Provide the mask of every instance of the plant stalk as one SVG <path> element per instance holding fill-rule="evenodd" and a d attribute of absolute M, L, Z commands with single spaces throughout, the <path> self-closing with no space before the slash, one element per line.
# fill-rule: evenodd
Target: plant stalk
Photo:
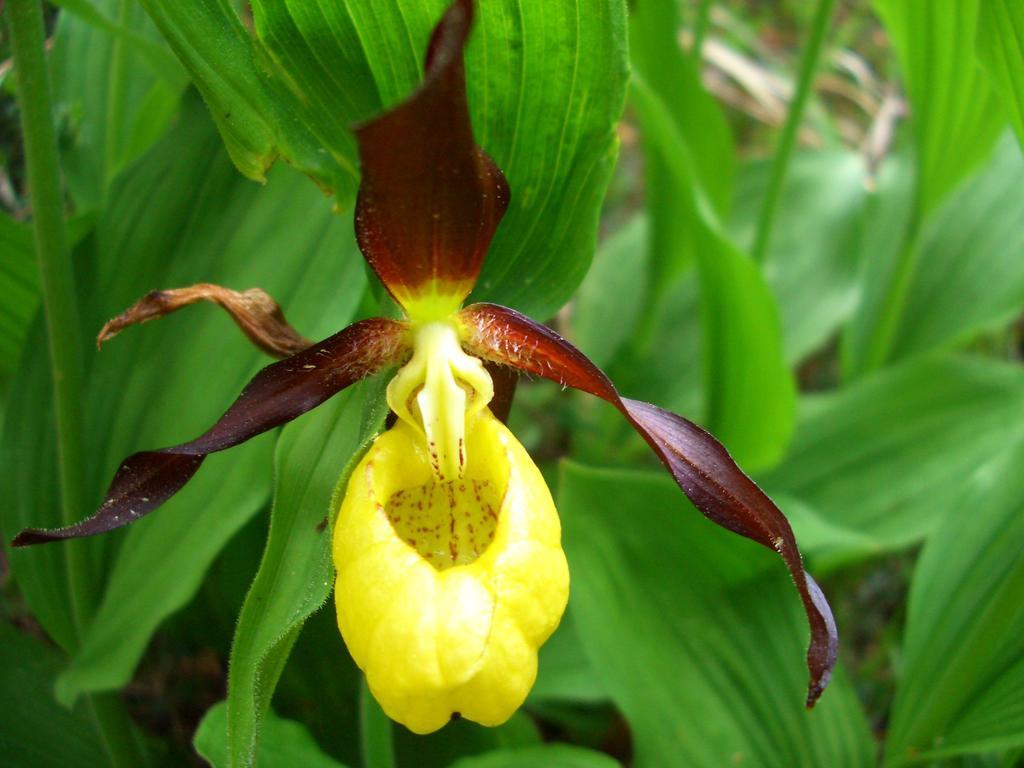
<path fill-rule="evenodd" d="M 693 32 L 693 41 L 691 49 L 691 54 L 699 75 L 703 68 L 703 46 L 710 23 L 710 16 L 711 10 L 714 0 L 699 0 L 699 4 Z"/>
<path fill-rule="evenodd" d="M 51 88 L 44 47 L 45 33 L 41 0 L 8 0 L 6 5 L 17 81 L 20 115 L 37 256 L 46 326 L 54 398 L 62 522 L 69 525 L 84 516 L 86 493 L 81 403 L 83 365 L 78 308 L 64 218 L 64 202 L 52 108 Z M 126 714 L 113 697 L 93 697 L 87 702 L 113 765 L 126 767 L 140 765 Z M 63 544 L 68 577 L 68 596 L 77 643 L 92 614 L 94 599 L 87 552 L 78 541 Z"/>
<path fill-rule="evenodd" d="M 797 84 L 771 168 L 769 184 L 760 213 L 752 254 L 754 260 L 762 264 L 766 257 L 781 193 L 796 140 L 818 67 L 822 48 L 837 0 L 818 0 L 810 31 L 810 35 L 801 58 Z"/>
<path fill-rule="evenodd" d="M 360 684 L 359 707 L 360 740 L 364 768 L 395 768 L 396 763 L 394 752 L 391 721 L 383 711 L 370 691 L 364 676 Z"/>

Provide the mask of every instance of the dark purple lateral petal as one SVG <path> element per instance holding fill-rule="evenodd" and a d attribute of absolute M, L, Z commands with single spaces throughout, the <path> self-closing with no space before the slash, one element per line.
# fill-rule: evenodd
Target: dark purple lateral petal
<path fill-rule="evenodd" d="M 358 322 L 317 344 L 261 370 L 249 383 L 236 400 L 212 428 L 196 439 L 173 447 L 133 454 L 121 464 L 98 511 L 83 521 L 61 529 L 26 529 L 11 541 L 14 547 L 100 534 L 127 525 L 154 510 L 178 492 L 196 472 L 208 454 L 232 447 L 294 419 L 319 405 L 346 387 L 390 365 L 400 362 L 407 353 L 407 325 L 393 320 L 374 318 Z"/>
<path fill-rule="evenodd" d="M 511 309 L 489 304 L 473 304 L 460 312 L 467 350 L 481 358 L 502 363 L 600 397 L 616 406 L 645 439 L 696 508 L 716 524 L 768 547 L 781 555 L 794 580 L 805 609 L 811 633 L 807 659 L 810 677 L 806 706 L 812 707 L 830 680 L 838 649 L 838 635 L 832 612 L 820 588 L 804 570 L 798 546 L 788 520 L 771 500 L 738 466 L 724 447 L 712 435 L 686 419 L 650 404 L 621 397 L 607 376 L 577 349 L 552 330 Z"/>
<path fill-rule="evenodd" d="M 425 79 L 420 89 L 391 111 L 357 128 L 362 177 L 356 208 L 355 227 L 360 249 L 393 297 L 407 310 L 419 296 L 439 294 L 450 298 L 454 311 L 474 285 L 485 254 L 509 201 L 509 188 L 500 170 L 475 143 L 466 99 L 463 51 L 472 24 L 473 6 L 471 0 L 456 0 L 447 10 L 434 31 L 426 56 Z"/>

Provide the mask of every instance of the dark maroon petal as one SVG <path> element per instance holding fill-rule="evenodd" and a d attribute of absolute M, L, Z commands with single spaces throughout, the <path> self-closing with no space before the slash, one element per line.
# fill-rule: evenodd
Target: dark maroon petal
<path fill-rule="evenodd" d="M 812 707 L 829 681 L 837 653 L 838 636 L 831 610 L 820 588 L 804 570 L 795 537 L 785 516 L 760 488 L 744 474 L 725 449 L 714 437 L 688 420 L 650 404 L 620 397 L 608 377 L 578 350 L 552 330 L 511 309 L 489 304 L 474 304 L 460 312 L 468 351 L 482 358 L 507 365 L 601 397 L 619 409 L 646 440 L 692 503 L 713 522 L 778 552 L 791 573 L 805 609 L 812 634 L 806 660 L 811 674 L 806 706 Z"/>
<path fill-rule="evenodd" d="M 195 440 L 174 447 L 137 453 L 126 459 L 116 473 L 103 503 L 94 515 L 74 525 L 54 530 L 28 529 L 18 534 L 12 542 L 13 547 L 100 534 L 131 523 L 157 508 L 183 487 L 198 469 L 208 454 L 229 448 L 296 418 L 357 381 L 401 360 L 407 352 L 407 325 L 393 320 L 374 318 L 359 322 L 293 356 L 264 368 L 247 385 L 235 402 L 212 428 Z"/>
<path fill-rule="evenodd" d="M 472 289 L 489 244 L 509 202 L 509 189 L 501 172 L 474 141 L 466 98 L 463 51 L 472 24 L 473 4 L 468 0 L 455 0 L 435 29 L 427 52 L 425 80 L 421 88 L 394 109 L 357 129 L 362 175 L 355 216 L 356 237 L 367 260 L 394 298 L 407 309 L 421 296 L 439 294 L 450 298 L 454 311 Z"/>

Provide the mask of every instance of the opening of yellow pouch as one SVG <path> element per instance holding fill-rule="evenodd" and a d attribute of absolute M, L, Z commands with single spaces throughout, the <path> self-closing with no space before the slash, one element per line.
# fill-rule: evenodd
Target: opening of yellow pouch
<path fill-rule="evenodd" d="M 418 551 L 420 555 L 439 571 L 458 565 L 467 565 L 475 561 L 494 540 L 504 489 L 499 487 L 498 478 L 467 476 L 459 480 L 446 482 L 433 480 L 425 484 L 397 491 L 388 500 L 385 507 L 389 521 L 400 538 Z"/>

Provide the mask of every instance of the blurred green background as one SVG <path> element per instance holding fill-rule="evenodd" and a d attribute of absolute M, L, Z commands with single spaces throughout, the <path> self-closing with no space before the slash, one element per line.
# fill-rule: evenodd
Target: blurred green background
<path fill-rule="evenodd" d="M 546 474 L 559 508 L 573 582 L 568 614 L 541 654 L 540 675 L 525 708 L 496 730 L 459 721 L 426 738 L 389 724 L 368 695 L 334 625 L 326 542 L 318 530 L 340 472 L 380 422 L 381 381 L 366 382 L 280 431 L 208 460 L 203 472 L 162 511 L 122 532 L 87 541 L 0 553 L 0 764 L 15 766 L 180 765 L 497 767 L 502 766 L 930 766 L 1008 768 L 1024 762 L 1024 5 L 1018 0 L 714 0 L 481 0 L 466 61 L 476 138 L 508 175 L 513 198 L 475 294 L 547 320 L 605 369 L 623 394 L 677 411 L 712 430 L 790 518 L 808 566 L 833 603 L 841 637 L 840 666 L 816 709 L 804 711 L 806 627 L 796 594 L 778 558 L 702 519 L 613 408 L 542 381 L 521 381 L 510 424 Z M 62 0 L 45 6 L 48 56 L 79 321 L 70 331 L 83 357 L 83 509 L 96 506 L 118 461 L 132 451 L 180 442 L 205 429 L 265 362 L 214 308 L 199 307 L 124 334 L 97 353 L 89 341 L 105 321 L 149 290 L 203 281 L 269 290 L 301 333 L 316 339 L 378 309 L 375 289 L 354 244 L 350 209 L 358 180 L 350 125 L 405 97 L 422 76 L 420 57 L 443 0 Z M 0 121 L 0 525 L 5 543 L 23 526 L 60 524 L 52 396 L 33 235 L 7 2 L 2 17 Z"/>

